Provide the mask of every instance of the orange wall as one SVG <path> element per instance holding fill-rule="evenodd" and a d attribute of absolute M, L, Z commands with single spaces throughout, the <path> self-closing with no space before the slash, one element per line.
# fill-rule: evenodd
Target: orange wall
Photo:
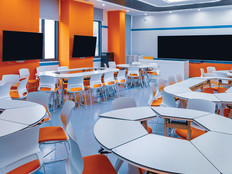
<path fill-rule="evenodd" d="M 59 53 L 60 65 L 70 66 L 68 67 L 70 68 L 87 67 L 92 67 L 93 65 L 93 57 L 83 59 L 77 58 L 72 58 L 72 54 L 74 35 L 81 35 L 92 36 L 93 34 L 93 5 L 91 4 L 87 4 L 71 0 L 61 1 L 61 9 L 59 29 L 60 31 L 59 49 Z"/>
<path fill-rule="evenodd" d="M 115 59 L 116 64 L 124 64 L 125 62 L 125 12 L 123 11 L 109 11 L 108 14 L 108 51 L 110 52 L 114 52 L 114 61 Z"/>
<path fill-rule="evenodd" d="M 231 70 L 232 66 L 232 64 L 224 64 L 208 63 L 190 63 L 189 66 L 189 76 L 192 77 L 199 77 L 201 75 L 200 70 L 200 68 L 204 68 L 204 71 L 207 72 L 206 67 L 210 66 L 214 66 L 216 69 L 217 70 Z"/>
<path fill-rule="evenodd" d="M 34 78 L 35 70 L 36 72 L 36 67 L 39 66 L 39 60 L 34 60 L 26 61 L 22 63 L 10 62 L 2 62 L 2 31 L 5 30 L 21 31 L 32 32 L 39 32 L 39 0 L 0 0 L 0 77 L 1 79 L 3 74 L 18 74 L 20 68 L 29 68 L 31 75 L 32 78 Z"/>

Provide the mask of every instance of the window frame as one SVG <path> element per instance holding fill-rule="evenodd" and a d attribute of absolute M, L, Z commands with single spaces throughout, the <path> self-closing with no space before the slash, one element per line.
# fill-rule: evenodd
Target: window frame
<path fill-rule="evenodd" d="M 102 50 L 101 51 L 102 45 L 101 46 L 102 40 L 101 38 L 102 34 L 102 21 L 98 20 L 94 20 L 93 22 L 98 22 L 99 26 L 98 24 L 98 49 L 99 55 L 97 56 L 92 57 L 95 59 L 101 58 L 101 54 Z"/>
<path fill-rule="evenodd" d="M 59 21 L 55 21 L 54 19 L 55 31 L 54 30 L 55 38 L 54 36 L 55 40 L 55 46 L 54 44 L 55 50 L 55 54 L 54 52 L 55 58 L 51 58 L 47 59 L 45 57 L 45 38 L 43 38 L 43 58 L 39 60 L 41 61 L 39 62 L 55 61 L 59 61 L 58 54 L 58 36 L 59 32 L 58 34 L 59 30 L 58 31 L 59 26 L 58 28 Z M 41 21 L 41 33 L 44 33 L 45 31 L 45 20 L 47 19 L 40 19 Z M 42 36 L 45 37 L 45 35 Z"/>

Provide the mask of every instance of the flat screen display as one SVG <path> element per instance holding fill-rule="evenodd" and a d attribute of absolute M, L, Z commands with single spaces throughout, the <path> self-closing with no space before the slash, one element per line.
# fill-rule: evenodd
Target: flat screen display
<path fill-rule="evenodd" d="M 231 47 L 232 43 L 232 35 L 195 35 L 193 36 L 158 36 L 158 58 L 167 58 L 186 59 L 207 60 L 212 60 L 231 61 L 232 59 L 232 51 Z"/>
<path fill-rule="evenodd" d="M 27 60 L 42 59 L 43 53 L 43 34 L 41 33 L 26 32 L 10 31 L 3 31 L 3 48 L 2 61 L 14 61 Z"/>
<path fill-rule="evenodd" d="M 74 41 L 73 48 L 72 57 L 93 57 L 95 56 L 96 42 L 96 37 L 90 36 L 86 36 L 74 35 Z"/>

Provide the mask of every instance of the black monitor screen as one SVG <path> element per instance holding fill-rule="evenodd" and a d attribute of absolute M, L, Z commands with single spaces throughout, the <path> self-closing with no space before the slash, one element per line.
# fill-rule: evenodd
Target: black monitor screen
<path fill-rule="evenodd" d="M 158 58 L 167 58 L 188 59 L 208 60 L 212 60 L 231 61 L 232 59 L 232 51 L 231 47 L 232 41 L 232 35 L 195 35 L 193 36 L 158 36 Z"/>
<path fill-rule="evenodd" d="M 25 60 L 42 59 L 43 51 L 43 34 L 41 33 L 26 32 L 8 31 L 3 31 L 3 50 L 2 61 L 14 61 Z"/>
<path fill-rule="evenodd" d="M 90 36 L 84 36 L 74 35 L 74 41 L 73 48 L 72 57 L 91 57 L 95 56 L 96 42 L 96 37 Z"/>

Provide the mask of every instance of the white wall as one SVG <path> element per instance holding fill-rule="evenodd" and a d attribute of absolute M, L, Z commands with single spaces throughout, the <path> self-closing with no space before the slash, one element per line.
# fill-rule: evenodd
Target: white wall
<path fill-rule="evenodd" d="M 155 28 L 156 30 L 132 31 L 132 54 L 143 55 L 157 57 L 157 36 L 182 35 L 202 35 L 225 34 L 232 34 L 232 28 L 224 28 L 202 29 L 190 29 L 174 30 L 170 28 L 174 27 L 183 27 L 206 26 L 232 25 L 232 8 L 214 9 L 203 9 L 200 11 L 195 10 L 169 13 L 163 13 L 155 14 L 151 16 L 134 16 L 133 19 L 132 29 L 140 29 Z M 168 28 L 168 30 L 162 30 L 157 28 Z"/>

